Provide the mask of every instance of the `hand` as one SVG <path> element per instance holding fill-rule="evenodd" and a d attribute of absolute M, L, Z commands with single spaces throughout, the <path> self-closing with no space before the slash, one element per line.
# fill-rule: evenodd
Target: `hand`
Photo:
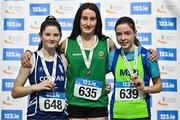
<path fill-rule="evenodd" d="M 109 94 L 111 90 L 111 84 L 108 82 L 106 82 L 105 85 L 105 89 L 107 94 Z"/>
<path fill-rule="evenodd" d="M 144 91 L 144 87 L 145 88 L 143 83 L 142 80 L 140 80 L 139 76 L 131 76 L 130 78 L 133 82 L 135 87 L 139 90 Z"/>
<path fill-rule="evenodd" d="M 34 89 L 37 93 L 37 91 L 47 90 L 51 90 L 55 88 L 55 84 L 51 81 L 47 80 L 45 80 L 43 81 L 38 84 L 34 85 Z"/>
<path fill-rule="evenodd" d="M 31 51 L 27 50 L 26 50 L 21 60 L 21 63 L 24 68 L 31 68 L 32 66 L 30 62 L 31 56 L 32 55 Z"/>
<path fill-rule="evenodd" d="M 149 50 L 151 54 L 150 53 L 149 59 L 153 61 L 157 61 L 158 59 L 158 54 L 156 50 L 150 48 Z"/>

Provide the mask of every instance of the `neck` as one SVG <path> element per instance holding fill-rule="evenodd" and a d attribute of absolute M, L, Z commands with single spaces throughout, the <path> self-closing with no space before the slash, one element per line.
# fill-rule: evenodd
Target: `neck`
<path fill-rule="evenodd" d="M 81 39 L 83 47 L 86 48 L 93 48 L 95 44 L 95 40 L 93 39 L 95 39 L 94 35 L 86 36 L 88 35 L 84 36 L 81 35 Z"/>
<path fill-rule="evenodd" d="M 50 49 L 43 48 L 39 51 L 41 51 L 43 55 L 46 59 L 53 59 L 55 55 L 55 50 L 53 49 L 54 50 Z"/>
<path fill-rule="evenodd" d="M 84 40 L 88 41 L 93 39 L 94 37 L 94 33 L 87 34 L 81 33 L 81 37 L 83 41 Z"/>
<path fill-rule="evenodd" d="M 122 48 L 124 52 L 130 52 L 135 50 L 135 46 L 137 45 L 133 44 L 131 47 L 127 48 Z"/>

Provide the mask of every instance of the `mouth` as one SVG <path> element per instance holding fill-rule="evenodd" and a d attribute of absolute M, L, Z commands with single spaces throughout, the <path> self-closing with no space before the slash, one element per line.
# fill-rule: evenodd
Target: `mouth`
<path fill-rule="evenodd" d="M 90 31 L 92 29 L 88 27 L 87 27 L 83 29 L 87 30 L 85 31 Z"/>
<path fill-rule="evenodd" d="M 120 45 L 126 46 L 128 43 L 126 42 L 119 42 Z"/>

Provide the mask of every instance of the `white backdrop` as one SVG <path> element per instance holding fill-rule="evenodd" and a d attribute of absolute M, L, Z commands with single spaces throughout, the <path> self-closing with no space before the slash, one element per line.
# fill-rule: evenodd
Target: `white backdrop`
<path fill-rule="evenodd" d="M 163 85 L 163 89 L 161 93 L 152 96 L 152 120 L 178 120 L 180 113 L 180 68 L 179 53 L 180 35 L 179 26 L 180 8 L 178 8 L 180 4 L 180 0 L 144 0 L 142 3 L 142 0 L 71 0 L 0 0 L 0 68 L 0 116 L 1 120 L 26 120 L 27 97 L 16 99 L 11 98 L 11 90 L 15 79 L 18 73 L 20 65 L 20 60 L 24 50 L 29 49 L 35 52 L 39 41 L 38 34 L 40 25 L 47 15 L 53 15 L 57 18 L 61 25 L 63 30 L 63 39 L 69 35 L 72 29 L 73 19 L 80 4 L 86 2 L 94 2 L 99 8 L 102 16 L 103 26 L 103 33 L 109 36 L 115 41 L 114 26 L 117 19 L 123 16 L 130 16 L 135 20 L 138 32 L 138 37 L 145 48 L 153 48 L 158 51 L 161 76 Z M 108 73 L 107 80 L 110 81 L 113 79 L 112 75 Z"/>

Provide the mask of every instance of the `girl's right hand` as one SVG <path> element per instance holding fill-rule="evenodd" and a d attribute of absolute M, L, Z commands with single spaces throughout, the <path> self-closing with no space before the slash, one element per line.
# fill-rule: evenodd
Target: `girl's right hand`
<path fill-rule="evenodd" d="M 26 50 L 21 60 L 21 65 L 25 68 L 31 68 L 32 66 L 30 62 L 31 56 L 32 55 L 31 51 L 27 50 Z"/>
<path fill-rule="evenodd" d="M 51 89 L 55 88 L 55 84 L 51 81 L 47 80 L 44 80 L 38 84 L 34 85 L 34 91 L 39 92 L 37 91 L 48 90 L 53 90 Z"/>
<path fill-rule="evenodd" d="M 107 94 L 109 94 L 111 90 L 111 84 L 108 82 L 106 82 L 105 85 L 105 89 Z"/>

